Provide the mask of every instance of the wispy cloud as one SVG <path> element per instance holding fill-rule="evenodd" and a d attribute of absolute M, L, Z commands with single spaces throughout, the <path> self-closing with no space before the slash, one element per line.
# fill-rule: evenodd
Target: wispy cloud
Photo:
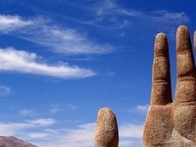
<path fill-rule="evenodd" d="M 32 116 L 36 115 L 36 112 L 32 110 L 24 109 L 22 110 L 20 110 L 19 113 L 20 115 L 25 116 Z"/>
<path fill-rule="evenodd" d="M 125 110 L 126 111 L 133 113 L 142 114 L 143 115 L 147 114 L 147 112 L 149 105 L 147 104 L 143 105 L 137 105 Z"/>
<path fill-rule="evenodd" d="M 183 12 L 170 12 L 166 10 L 157 10 L 153 12 L 152 13 L 152 20 L 159 22 L 171 23 L 176 24 L 185 23 L 189 21 L 189 19 L 187 15 Z"/>
<path fill-rule="evenodd" d="M 149 105 L 145 104 L 147 105 L 138 105 L 136 106 L 136 110 L 142 112 L 147 112 Z"/>
<path fill-rule="evenodd" d="M 31 19 L 26 19 L 19 17 L 21 16 L 0 15 L 0 33 L 10 34 L 27 40 L 41 45 L 46 47 L 50 49 L 54 52 L 64 54 L 101 54 L 110 52 L 113 48 L 113 47 L 108 44 L 100 44 L 95 42 L 88 38 L 86 34 L 85 33 L 81 33 L 78 31 L 72 28 L 67 28 L 58 26 L 48 19 L 44 19 L 43 17 L 38 17 Z"/>
<path fill-rule="evenodd" d="M 119 129 L 119 133 L 120 139 L 119 146 L 124 147 L 131 147 L 129 146 L 141 147 L 142 145 L 143 128 L 143 124 L 136 124 L 130 123 L 126 123 L 121 125 L 120 125 Z"/>
<path fill-rule="evenodd" d="M 98 7 L 96 8 L 97 12 L 97 15 L 100 16 L 108 15 L 119 16 L 125 15 L 128 16 L 137 17 L 141 15 L 141 12 L 133 9 L 130 9 L 128 10 L 121 7 L 116 4 L 115 1 L 111 0 L 104 0 L 100 2 Z"/>
<path fill-rule="evenodd" d="M 128 124 L 124 124 L 120 126 L 119 131 L 120 129 L 119 133 L 120 137 L 124 138 L 128 137 L 141 138 L 142 138 L 143 132 L 142 133 L 143 127 L 143 123 L 141 126 L 141 124 L 139 125 L 127 123 Z"/>
<path fill-rule="evenodd" d="M 47 119 L 39 118 L 40 119 L 32 120 L 26 120 L 27 123 L 34 126 L 34 125 L 39 126 L 44 126 L 44 127 L 53 125 L 56 121 L 54 119 L 48 118 Z"/>
<path fill-rule="evenodd" d="M 50 106 L 49 111 L 53 113 L 55 113 L 60 112 L 64 110 L 62 106 L 59 104 L 54 104 Z"/>
<path fill-rule="evenodd" d="M 67 110 L 72 111 L 74 111 L 78 109 L 78 106 L 70 103 L 65 103 L 67 104 L 52 104 L 49 109 L 50 112 L 52 113 L 56 113 L 61 112 L 66 110 L 67 112 Z"/>
<path fill-rule="evenodd" d="M 39 119 L 31 120 L 27 120 L 24 122 L 18 122 L 20 123 L 14 122 L 0 122 L 0 134 L 6 136 L 22 136 L 22 132 L 24 133 L 26 130 L 26 134 L 27 133 L 29 129 L 44 127 L 47 127 L 53 125 L 56 121 L 54 119 L 50 118 L 45 118 L 47 119 L 41 118 L 37 118 Z"/>
<path fill-rule="evenodd" d="M 16 29 L 23 28 L 33 24 L 33 22 L 31 21 L 22 20 L 20 17 L 16 16 L 4 15 L 0 15 L 0 31 L 3 33 L 7 33 Z"/>
<path fill-rule="evenodd" d="M 42 58 L 38 56 L 34 53 L 27 52 L 23 50 L 17 50 L 13 48 L 8 48 L 6 49 L 0 49 L 0 57 L 1 55 L 0 62 L 1 66 L 0 67 L 0 71 L 10 71 L 26 73 L 41 75 L 45 75 L 50 76 L 62 78 L 82 78 L 94 76 L 95 74 L 94 72 L 88 69 L 78 68 L 80 67 L 74 66 L 70 66 L 67 64 L 51 65 L 47 65 L 49 64 L 40 61 Z M 4 89 L 5 91 L 5 86 Z"/>
<path fill-rule="evenodd" d="M 130 28 L 130 26 L 138 25 L 137 24 L 138 22 L 143 23 L 147 25 L 148 21 L 152 26 L 154 25 L 151 24 L 160 22 L 163 25 L 167 24 L 170 28 L 170 25 L 178 25 L 180 24 L 189 22 L 189 18 L 186 14 L 185 12 L 172 12 L 165 10 L 159 10 L 159 9 L 151 11 L 142 11 L 130 8 L 128 9 L 123 7 L 119 5 L 113 0 L 101 0 L 97 5 L 97 6 L 94 10 L 96 14 L 95 17 L 96 19 L 90 23 L 88 24 L 92 24 L 96 26 L 109 26 L 114 29 L 119 29 Z"/>
<path fill-rule="evenodd" d="M 49 133 L 45 132 L 35 133 L 37 132 L 33 132 L 26 135 L 28 135 L 28 138 L 35 139 L 42 139 L 43 137 L 43 139 L 48 137 L 51 135 Z"/>
<path fill-rule="evenodd" d="M 132 25 L 132 21 L 128 18 L 125 17 L 130 16 L 134 16 L 138 15 L 139 12 L 132 10 L 129 11 L 120 7 L 114 2 L 110 0 L 103 0 L 98 3 L 96 8 L 94 9 L 95 13 L 95 20 L 90 23 L 96 26 L 108 26 L 105 28 L 112 29 L 121 29 L 130 27 Z"/>
<path fill-rule="evenodd" d="M 73 111 L 77 109 L 78 107 L 76 105 L 72 104 L 66 104 L 66 109 L 72 110 Z"/>
<path fill-rule="evenodd" d="M 3 85 L 0 85 L 0 96 L 5 96 L 10 94 L 11 92 L 11 88 L 7 86 Z"/>

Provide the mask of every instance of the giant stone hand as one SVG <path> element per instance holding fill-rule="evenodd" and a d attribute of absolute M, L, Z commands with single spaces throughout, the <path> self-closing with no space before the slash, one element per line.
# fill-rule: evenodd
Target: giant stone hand
<path fill-rule="evenodd" d="M 143 147 L 196 147 L 196 70 L 192 51 L 191 42 L 187 26 L 180 26 L 177 31 L 176 38 L 177 60 L 177 81 L 174 102 L 172 99 L 169 55 L 168 44 L 166 35 L 163 33 L 158 34 L 155 39 L 154 52 L 153 73 L 152 80 L 151 103 L 146 118 L 143 134 Z M 95 139 L 95 147 L 118 147 L 118 129 L 116 117 L 114 113 L 108 108 L 103 108 L 99 110 L 97 119 L 97 123 Z M 194 44 L 196 50 L 196 31 L 194 37 Z"/>
<path fill-rule="evenodd" d="M 190 38 L 188 30 L 186 26 L 180 26 L 177 31 L 176 38 L 177 64 L 177 81 L 174 101 L 172 102 L 171 86 L 170 71 L 170 66 L 168 46 L 167 38 L 165 34 L 159 33 L 155 38 L 153 70 L 152 85 L 151 100 L 151 104 L 148 111 L 144 128 L 143 141 L 143 147 L 196 147 L 196 70 L 192 51 Z"/>

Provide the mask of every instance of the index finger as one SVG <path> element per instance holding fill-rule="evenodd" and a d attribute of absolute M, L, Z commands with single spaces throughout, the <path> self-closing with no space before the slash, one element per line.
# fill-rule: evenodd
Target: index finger
<path fill-rule="evenodd" d="M 172 102 L 171 89 L 170 69 L 169 53 L 167 37 L 164 33 L 158 33 L 155 39 L 154 50 L 153 72 L 152 81 L 151 103 L 151 105 L 165 105 Z"/>

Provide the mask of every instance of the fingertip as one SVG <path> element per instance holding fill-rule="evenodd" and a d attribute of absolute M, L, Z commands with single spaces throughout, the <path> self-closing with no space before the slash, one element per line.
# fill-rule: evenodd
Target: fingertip
<path fill-rule="evenodd" d="M 155 52 L 155 56 L 167 55 L 168 53 L 168 44 L 167 37 L 165 33 L 158 33 L 155 38 L 155 48 L 154 46 Z"/>
<path fill-rule="evenodd" d="M 166 36 L 166 34 L 162 32 L 161 32 L 157 34 L 156 37 L 157 38 L 165 38 Z"/>
<path fill-rule="evenodd" d="M 192 50 L 192 46 L 190 38 L 190 36 L 189 32 L 188 27 L 187 27 L 183 25 L 181 26 L 179 26 L 178 30 L 177 28 L 176 41 L 177 58 L 177 62 L 178 78 L 182 78 L 183 79 L 189 77 L 194 77 L 195 73 L 194 57 L 193 56 Z"/>
<path fill-rule="evenodd" d="M 155 38 L 155 42 L 156 41 L 162 42 L 167 39 L 167 37 L 165 33 L 161 32 L 157 34 Z"/>
<path fill-rule="evenodd" d="M 182 25 L 178 27 L 176 35 L 176 41 L 177 51 L 178 53 L 183 52 L 187 50 L 190 50 L 191 48 L 191 44 L 189 32 L 188 27 L 184 25 Z"/>
<path fill-rule="evenodd" d="M 182 25 L 178 27 L 177 32 L 177 39 L 184 39 L 184 37 L 189 37 L 189 34 L 188 27 L 184 25 Z"/>
<path fill-rule="evenodd" d="M 185 25 L 180 25 L 177 29 L 177 31 L 186 30 L 188 31 L 188 27 Z"/>
<path fill-rule="evenodd" d="M 104 108 L 100 108 L 98 112 L 98 117 L 104 114 L 105 114 L 115 117 L 115 115 L 109 107 L 102 107 Z"/>
<path fill-rule="evenodd" d="M 186 40 L 188 36 L 189 39 L 189 31 L 187 26 L 183 25 L 182 25 L 178 27 L 176 36 L 177 38 L 177 42 L 178 40 L 183 41 L 185 38 Z"/>

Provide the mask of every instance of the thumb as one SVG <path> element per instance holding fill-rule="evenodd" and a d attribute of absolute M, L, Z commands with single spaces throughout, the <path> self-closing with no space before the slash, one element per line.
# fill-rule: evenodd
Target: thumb
<path fill-rule="evenodd" d="M 118 129 L 116 117 L 115 115 L 109 108 L 105 107 L 105 108 L 100 109 L 98 113 L 97 120 L 97 124 L 95 136 L 95 147 L 118 147 L 119 137 L 118 133 Z"/>

